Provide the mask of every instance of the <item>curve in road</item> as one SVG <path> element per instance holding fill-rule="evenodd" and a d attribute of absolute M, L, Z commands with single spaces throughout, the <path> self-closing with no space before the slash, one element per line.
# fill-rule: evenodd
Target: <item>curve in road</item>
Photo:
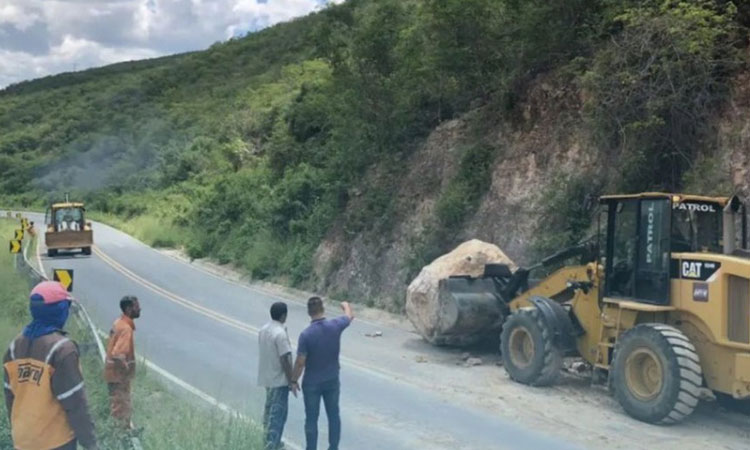
<path fill-rule="evenodd" d="M 172 258 L 109 226 L 94 222 L 95 247 L 93 256 L 65 255 L 54 258 L 40 257 L 40 263 L 48 272 L 56 268 L 73 269 L 75 274 L 75 294 L 88 308 L 97 326 L 106 330 L 119 313 L 118 300 L 124 294 L 138 295 L 145 313 L 137 323 L 136 339 L 139 353 L 180 380 L 244 414 L 259 419 L 265 392 L 255 385 L 257 369 L 257 331 L 268 319 L 269 306 L 281 298 L 268 292 L 223 279 L 187 263 Z M 474 405 L 457 401 L 455 396 L 426 378 L 422 368 L 416 368 L 412 358 L 416 353 L 409 346 L 416 339 L 412 333 L 380 324 L 356 320 L 344 335 L 342 343 L 342 386 L 341 405 L 343 425 L 342 448 L 359 450 L 380 449 L 429 449 L 574 448 L 570 444 L 522 427 Z M 304 416 L 302 402 L 292 398 L 285 435 L 293 442 L 304 442 Z M 289 306 L 288 326 L 290 337 L 295 338 L 309 322 L 303 302 L 286 299 Z M 383 329 L 383 338 L 376 341 L 363 336 Z M 27 213 L 31 220 L 43 223 L 43 214 Z M 321 418 L 321 444 L 326 438 L 326 422 Z"/>

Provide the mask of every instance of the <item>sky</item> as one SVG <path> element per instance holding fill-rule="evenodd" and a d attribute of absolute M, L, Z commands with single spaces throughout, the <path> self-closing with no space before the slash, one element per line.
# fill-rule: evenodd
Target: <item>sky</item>
<path fill-rule="evenodd" d="M 215 43 L 306 14 L 323 6 L 327 0 L 0 0 L 0 89 L 11 84 L 48 75 L 100 66 L 117 62 L 149 58 L 188 51 L 204 49 Z M 332 0 L 337 4 L 344 0 Z"/>

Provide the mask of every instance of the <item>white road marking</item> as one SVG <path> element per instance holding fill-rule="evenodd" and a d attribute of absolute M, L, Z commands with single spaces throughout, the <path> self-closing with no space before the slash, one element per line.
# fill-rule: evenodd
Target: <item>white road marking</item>
<path fill-rule="evenodd" d="M 254 423 L 254 421 L 245 415 L 240 413 L 229 406 L 176 376 L 147 359 L 139 356 L 148 369 L 153 371 L 168 381 L 181 388 L 210 405 L 217 408 L 225 413 L 233 415 L 241 420 Z M 100 329 L 94 327 L 93 323 L 83 307 L 82 308 L 87 322 L 90 327 L 98 336 L 95 336 L 100 352 L 103 348 L 99 337 L 106 338 L 109 336 Z M 37 263 L 42 274 L 46 276 L 41 258 L 40 249 L 40 243 L 37 241 L 36 254 Z M 295 450 L 303 450 L 302 446 L 284 439 L 286 447 Z M 80 386 L 75 388 L 78 389 L 84 387 L 82 382 Z"/>
<path fill-rule="evenodd" d="M 196 387 L 190 384 L 173 374 L 157 365 L 144 357 L 137 355 L 137 359 L 143 362 L 147 368 L 153 371 L 165 379 L 210 405 L 226 413 L 248 422 L 255 423 L 252 419 L 239 412 Z M 285 443 L 288 448 L 295 450 L 301 450 L 304 448 L 296 443 L 292 443 L 285 439 Z M 97 331 L 105 339 L 108 335 L 98 328 Z"/>
<path fill-rule="evenodd" d="M 178 295 L 151 282 L 131 271 L 105 253 L 97 246 L 93 246 L 92 250 L 101 260 L 123 276 L 161 296 L 169 301 L 216 321 L 251 335 L 259 334 L 259 328 L 218 312 Z M 373 375 L 392 382 L 408 383 L 423 389 L 431 389 L 430 385 L 419 379 L 415 378 L 408 379 L 402 374 L 396 373 L 387 369 L 341 355 L 340 360 L 345 365 L 354 367 Z M 296 349 L 296 340 L 291 339 L 292 346 Z"/>

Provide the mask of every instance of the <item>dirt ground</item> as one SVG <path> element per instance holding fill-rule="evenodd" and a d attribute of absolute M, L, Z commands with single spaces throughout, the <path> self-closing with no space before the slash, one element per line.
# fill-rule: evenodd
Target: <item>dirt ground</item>
<path fill-rule="evenodd" d="M 636 421 L 625 414 L 616 401 L 603 386 L 593 386 L 588 375 L 564 372 L 556 386 L 541 388 L 524 386 L 510 380 L 501 365 L 499 354 L 492 348 L 454 349 L 433 347 L 419 337 L 405 318 L 356 305 L 357 316 L 382 332 L 382 336 L 350 337 L 349 345 L 357 348 L 357 353 L 368 355 L 369 360 L 363 360 L 363 364 L 371 363 L 387 367 L 395 382 L 408 383 L 434 392 L 452 402 L 458 402 L 500 417 L 506 421 L 584 448 L 643 449 L 750 449 L 750 416 L 727 410 L 713 401 L 702 401 L 693 415 L 683 422 L 672 426 L 655 426 Z M 194 265 L 220 276 L 292 301 L 300 301 L 312 294 L 267 283 L 246 283 L 238 271 L 205 261 L 193 261 Z M 466 354 L 481 359 L 481 364 L 469 367 L 465 362 Z M 186 260 L 179 252 L 167 251 L 170 256 Z"/>
<path fill-rule="evenodd" d="M 534 388 L 514 383 L 500 366 L 499 356 L 495 352 L 475 351 L 471 354 L 482 359 L 483 365 L 472 367 L 456 366 L 457 361 L 462 361 L 461 350 L 436 349 L 432 354 L 444 353 L 444 357 L 425 363 L 443 367 L 433 373 L 440 373 L 440 387 L 453 397 L 478 406 L 524 426 L 587 448 L 650 449 L 750 449 L 750 416 L 728 411 L 715 402 L 702 401 L 694 414 L 681 424 L 670 426 L 657 426 L 643 423 L 630 418 L 603 386 L 592 386 L 590 377 L 564 373 L 557 385 L 545 388 Z"/>

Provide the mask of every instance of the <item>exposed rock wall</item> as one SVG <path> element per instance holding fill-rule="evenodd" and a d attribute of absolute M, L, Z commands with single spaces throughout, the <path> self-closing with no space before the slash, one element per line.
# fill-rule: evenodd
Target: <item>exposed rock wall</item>
<path fill-rule="evenodd" d="M 514 121 L 500 120 L 486 132 L 485 139 L 497 148 L 497 158 L 493 166 L 491 185 L 476 210 L 458 231 L 458 241 L 477 239 L 498 245 L 513 260 L 520 264 L 531 262 L 530 249 L 539 232 L 553 233 L 557 231 L 542 224 L 544 207 L 543 196 L 554 178 L 567 174 L 605 178 L 617 175 L 616 153 L 608 149 L 595 149 L 588 138 L 585 121 L 581 113 L 584 93 L 574 86 L 557 83 L 550 77 L 542 76 L 531 88 L 517 108 Z M 315 265 L 319 291 L 343 295 L 353 300 L 394 310 L 402 310 L 407 288 L 414 275 L 407 267 L 413 242 L 422 234 L 433 216 L 438 198 L 456 173 L 463 152 L 476 136 L 472 128 L 473 114 L 446 122 L 435 129 L 423 145 L 402 162 L 404 170 L 396 176 L 388 177 L 383 168 L 374 168 L 364 184 L 395 183 L 394 205 L 389 212 L 393 225 L 385 230 L 375 229 L 353 234 L 347 233 L 342 223 L 337 224 L 317 250 Z M 718 132 L 715 150 L 704 157 L 717 159 L 714 177 L 731 180 L 729 184 L 750 199 L 750 74 L 738 78 L 732 100 L 717 121 Z M 355 199 L 349 205 L 350 210 L 367 207 Z"/>

